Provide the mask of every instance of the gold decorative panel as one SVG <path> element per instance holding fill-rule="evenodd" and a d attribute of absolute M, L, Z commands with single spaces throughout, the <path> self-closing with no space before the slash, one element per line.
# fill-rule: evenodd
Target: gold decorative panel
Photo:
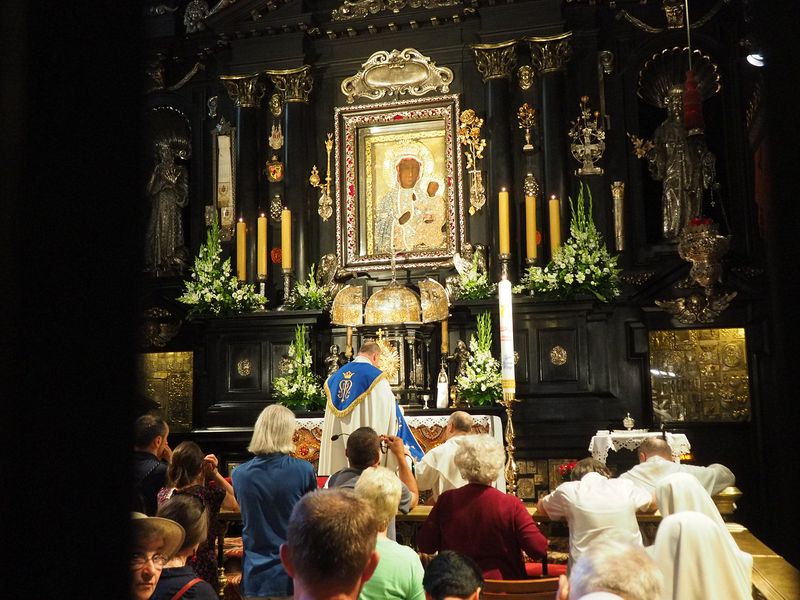
<path fill-rule="evenodd" d="M 653 409 L 656 423 L 675 421 L 741 421 L 750 419 L 750 393 L 745 334 L 744 329 L 739 328 L 721 329 L 696 329 L 649 331 L 649 351 Z"/>
<path fill-rule="evenodd" d="M 180 432 L 190 431 L 192 427 L 193 369 L 193 352 L 164 352 L 140 354 L 138 362 L 138 375 L 140 391 L 144 396 L 158 403 L 171 431 Z"/>

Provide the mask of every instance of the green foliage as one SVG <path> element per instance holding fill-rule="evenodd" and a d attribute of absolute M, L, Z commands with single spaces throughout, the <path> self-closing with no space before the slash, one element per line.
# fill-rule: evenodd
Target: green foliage
<path fill-rule="evenodd" d="M 234 315 L 265 308 L 267 300 L 263 295 L 256 293 L 255 288 L 252 284 L 241 283 L 231 272 L 230 259 L 222 260 L 222 250 L 220 241 L 218 224 L 215 220 L 208 230 L 206 243 L 202 245 L 191 271 L 190 279 L 184 281 L 186 291 L 177 300 L 191 306 L 188 316 L 211 315 Z"/>
<path fill-rule="evenodd" d="M 311 353 L 306 341 L 307 329 L 305 325 L 298 325 L 295 332 L 295 340 L 289 345 L 288 358 L 281 366 L 281 375 L 273 381 L 272 387 L 278 400 L 287 407 L 297 410 L 312 410 L 324 408 L 326 401 L 319 377 L 313 373 Z"/>
<path fill-rule="evenodd" d="M 534 294 L 551 295 L 558 298 L 568 298 L 578 294 L 592 294 L 600 301 L 607 302 L 619 295 L 620 270 L 617 264 L 618 256 L 610 256 L 603 239 L 593 222 L 592 213 L 593 206 L 591 192 L 582 183 L 576 203 L 570 198 L 572 217 L 570 227 L 571 236 L 554 255 L 548 265 L 543 268 L 534 266 L 527 269 L 516 291 L 528 290 Z M 584 189 L 588 196 L 588 210 L 586 204 Z"/>
<path fill-rule="evenodd" d="M 496 284 L 489 281 L 488 272 L 479 272 L 478 265 L 478 253 L 473 253 L 472 264 L 469 270 L 459 275 L 458 282 L 458 292 L 457 299 L 462 299 L 475 300 L 488 298 L 496 294 Z"/>
<path fill-rule="evenodd" d="M 332 302 L 332 298 L 328 289 L 319 285 L 315 276 L 315 266 L 313 263 L 309 270 L 308 278 L 306 282 L 298 282 L 295 288 L 291 304 L 292 308 L 296 309 L 315 310 L 328 310 Z"/>
<path fill-rule="evenodd" d="M 491 355 L 492 334 L 491 317 L 490 312 L 485 312 L 477 316 L 477 329 L 476 334 L 472 335 L 469 344 L 470 353 L 463 373 L 457 374 L 456 381 L 460 397 L 466 400 L 474 406 L 481 406 L 488 405 L 502 397 L 501 369 L 499 361 Z"/>

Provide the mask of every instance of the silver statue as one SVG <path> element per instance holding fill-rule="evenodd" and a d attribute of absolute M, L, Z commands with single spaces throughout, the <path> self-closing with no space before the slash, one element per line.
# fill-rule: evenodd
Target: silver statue
<path fill-rule="evenodd" d="M 332 344 L 329 349 L 329 352 L 325 359 L 325 362 L 327 366 L 327 371 L 329 376 L 338 370 L 343 363 L 338 344 Z"/>
<path fill-rule="evenodd" d="M 455 351 L 451 355 L 446 358 L 449 360 L 455 360 L 457 365 L 456 372 L 456 376 L 463 375 L 465 374 L 470 354 L 467 345 L 463 340 L 458 340 Z"/>
<path fill-rule="evenodd" d="M 651 176 L 663 183 L 662 202 L 663 234 L 666 239 L 675 239 L 692 220 L 702 214 L 703 192 L 716 187 L 715 156 L 708 150 L 702 133 L 689 133 L 683 123 L 683 86 L 675 86 L 670 89 L 665 102 L 668 114 L 664 122 L 656 129 L 652 142 L 632 138 L 637 156 L 648 160 Z"/>
<path fill-rule="evenodd" d="M 188 252 L 184 244 L 184 234 L 182 220 L 182 209 L 189 204 L 188 189 L 188 175 L 186 167 L 176 162 L 176 151 L 169 142 L 162 140 L 156 143 L 157 160 L 147 185 L 147 194 L 150 205 L 150 215 L 146 233 L 145 268 L 157 276 L 178 274 L 184 270 L 188 257 Z M 182 151 L 177 151 L 178 158 L 186 158 Z"/>

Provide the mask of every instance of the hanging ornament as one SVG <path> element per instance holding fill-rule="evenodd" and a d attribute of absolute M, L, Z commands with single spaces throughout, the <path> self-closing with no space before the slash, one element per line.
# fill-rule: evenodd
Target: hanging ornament
<path fill-rule="evenodd" d="M 277 151 L 283 146 L 284 140 L 280 123 L 272 125 L 271 132 L 269 138 L 269 145 L 272 149 Z"/>
<path fill-rule="evenodd" d="M 271 160 L 266 162 L 266 174 L 269 182 L 279 182 L 283 180 L 284 174 L 284 164 L 278 159 L 276 155 L 273 155 Z"/>

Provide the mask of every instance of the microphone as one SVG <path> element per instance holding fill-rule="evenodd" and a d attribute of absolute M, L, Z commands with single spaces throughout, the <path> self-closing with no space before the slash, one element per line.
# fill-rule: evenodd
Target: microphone
<path fill-rule="evenodd" d="M 351 435 L 348 433 L 340 433 L 332 436 L 330 437 L 331 441 L 335 441 L 344 436 Z"/>

